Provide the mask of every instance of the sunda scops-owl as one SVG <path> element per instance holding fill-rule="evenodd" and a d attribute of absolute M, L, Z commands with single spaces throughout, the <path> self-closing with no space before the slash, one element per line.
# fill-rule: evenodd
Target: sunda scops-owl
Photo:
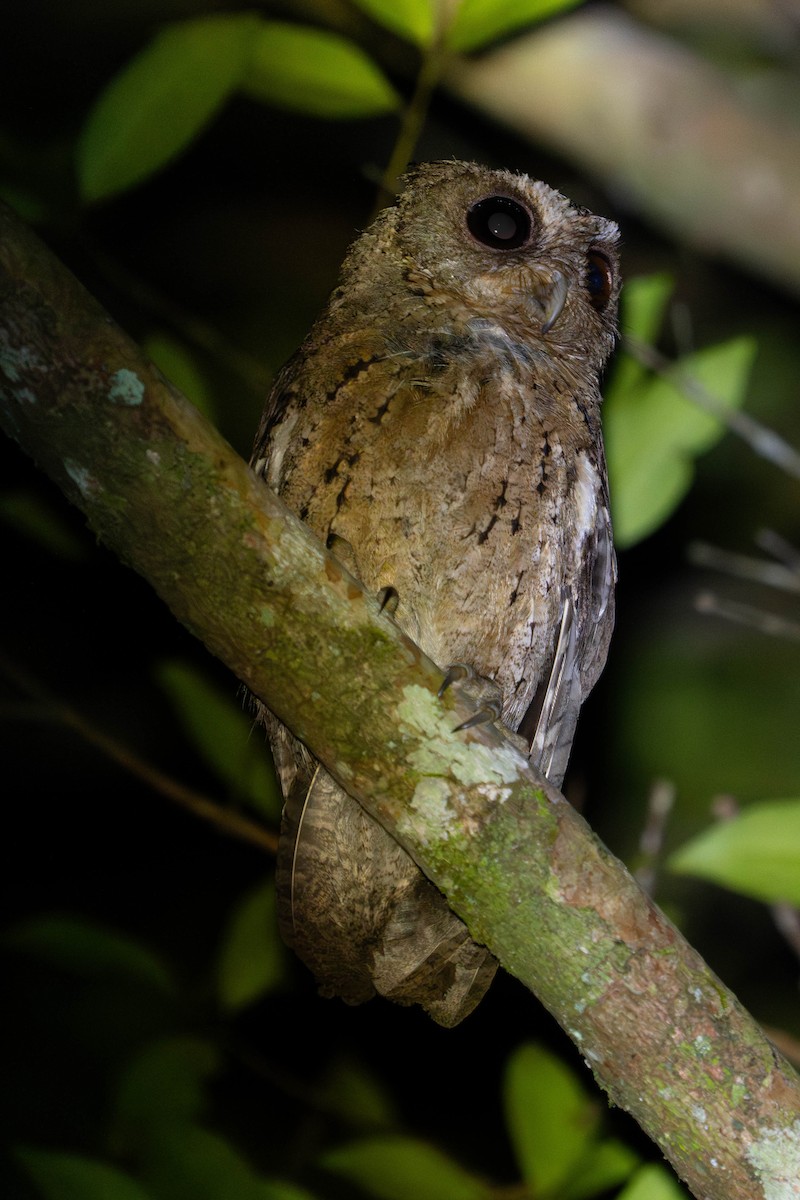
<path fill-rule="evenodd" d="M 268 399 L 253 453 L 253 467 L 367 587 L 391 603 L 397 623 L 445 671 L 455 664 L 478 700 L 528 743 L 532 759 L 557 787 L 563 778 L 581 705 L 604 665 L 613 622 L 614 559 L 600 421 L 599 375 L 615 342 L 618 287 L 617 227 L 526 176 L 453 161 L 421 165 L 406 175 L 402 193 L 353 244 L 343 264 L 340 284 L 299 351 L 279 374 Z M 421 1003 L 441 1025 L 455 1025 L 479 1002 L 497 966 L 403 849 L 347 794 L 275 718 L 263 711 L 285 800 L 278 868 L 279 914 L 283 935 L 316 975 L 322 993 L 357 1003 L 379 993 L 401 1003 Z"/>

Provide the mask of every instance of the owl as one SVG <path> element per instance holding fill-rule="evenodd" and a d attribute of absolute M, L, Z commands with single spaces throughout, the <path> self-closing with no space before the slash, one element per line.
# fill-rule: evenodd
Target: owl
<path fill-rule="evenodd" d="M 270 391 L 256 441 L 251 465 L 363 584 L 379 596 L 398 624 L 478 706 L 480 719 L 502 721 L 554 786 L 561 786 L 581 705 L 603 669 L 613 623 L 615 566 L 600 418 L 600 374 L 615 342 L 619 284 L 617 227 L 525 175 L 450 160 L 419 165 L 406 176 L 399 196 L 350 247 L 328 305 Z M 491 982 L 497 965 L 410 857 L 268 711 L 261 708 L 285 799 L 277 871 L 279 920 L 284 938 L 314 972 L 322 994 L 357 1004 L 378 993 L 402 1004 L 420 1003 L 440 1025 L 454 1026 L 476 1006 Z"/>

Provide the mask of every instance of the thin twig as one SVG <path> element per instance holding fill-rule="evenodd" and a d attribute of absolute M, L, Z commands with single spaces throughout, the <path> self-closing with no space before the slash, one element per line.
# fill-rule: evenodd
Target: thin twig
<path fill-rule="evenodd" d="M 242 815 L 223 808 L 211 799 L 179 782 L 148 763 L 137 755 L 127 746 L 97 729 L 78 713 L 52 695 L 26 671 L 10 661 L 5 654 L 0 653 L 0 673 L 24 694 L 37 702 L 40 707 L 34 712 L 38 720 L 44 716 L 70 729 L 130 774 L 138 778 L 152 789 L 218 829 L 225 834 L 248 842 L 274 855 L 277 848 L 277 836 L 271 831 Z M 30 715 L 23 710 L 20 715 Z"/>
<path fill-rule="evenodd" d="M 800 575 L 781 563 L 771 562 L 727 551 L 704 542 L 698 541 L 690 543 L 687 552 L 689 560 L 695 565 L 708 568 L 738 578 L 752 581 L 784 591 L 800 593 Z"/>
<path fill-rule="evenodd" d="M 800 958 L 800 910 L 793 905 L 786 902 L 772 904 L 771 911 L 774 923 L 784 939 L 792 949 L 797 957 Z"/>
<path fill-rule="evenodd" d="M 753 628 L 766 635 L 800 641 L 800 624 L 753 606 L 721 598 L 711 591 L 704 591 L 695 596 L 695 608 L 700 614 L 717 616 Z"/>
<path fill-rule="evenodd" d="M 678 363 L 673 362 L 650 345 L 627 333 L 622 340 L 626 350 L 642 365 L 669 380 L 683 392 L 685 396 L 729 428 L 745 441 L 755 453 L 777 466 L 792 478 L 800 480 L 800 453 L 778 434 L 742 411 L 729 409 L 694 377 Z"/>
<path fill-rule="evenodd" d="M 773 530 L 767 529 L 760 529 L 755 536 L 756 545 L 766 553 L 770 555 L 800 577 L 800 552 L 786 539 Z"/>
<path fill-rule="evenodd" d="M 444 46 L 440 35 L 431 47 L 427 49 L 421 63 L 413 94 L 404 111 L 398 135 L 388 164 L 383 174 L 373 216 L 396 196 L 399 179 L 412 158 L 429 110 L 432 94 L 439 83 L 450 56 Z"/>
<path fill-rule="evenodd" d="M 652 897 L 655 891 L 658 865 L 662 852 L 667 823 L 675 802 L 676 790 L 674 783 L 669 780 L 661 779 L 655 781 L 648 796 L 647 815 L 646 822 L 639 841 L 639 847 L 641 858 L 634 874 L 641 887 Z"/>

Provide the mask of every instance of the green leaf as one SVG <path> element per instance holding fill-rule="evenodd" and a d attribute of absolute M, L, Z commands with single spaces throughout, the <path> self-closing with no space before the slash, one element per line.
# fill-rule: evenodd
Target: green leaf
<path fill-rule="evenodd" d="M 436 20 L 438 0 L 355 0 L 358 6 L 377 22 L 402 37 L 422 47 L 427 47 L 432 43 L 436 30 Z"/>
<path fill-rule="evenodd" d="M 91 111 L 79 140 L 77 164 L 81 195 L 91 202 L 111 195 L 141 182 L 172 159 L 200 133 L 239 83 L 257 18 L 246 14 L 205 17 L 168 26 L 112 80 Z"/>
<path fill-rule="evenodd" d="M 195 1126 L 168 1128 L 159 1139 L 156 1153 L 151 1154 L 143 1169 L 145 1181 L 159 1200 L 242 1200 L 310 1200 L 301 1190 L 279 1182 L 274 1183 L 259 1176 L 233 1146 L 221 1136 Z"/>
<path fill-rule="evenodd" d="M 244 90 L 254 98 L 322 117 L 335 118 L 367 117 L 387 112 L 399 107 L 399 97 L 379 68 L 356 44 L 334 33 L 274 21 L 260 21 L 254 30 L 242 83 Z"/>
<path fill-rule="evenodd" d="M 532 1193 L 538 1196 L 555 1192 L 567 1183 L 588 1151 L 595 1137 L 599 1119 L 599 1112 L 571 1071 L 554 1056 L 536 1045 L 528 1044 L 517 1049 L 508 1061 L 505 1075 L 504 1098 L 508 1131 L 522 1175 Z"/>
<path fill-rule="evenodd" d="M 45 224 L 52 219 L 51 209 L 47 201 L 34 191 L 28 189 L 23 185 L 7 180 L 0 180 L 0 199 L 13 208 L 20 217 L 27 223 L 33 225 Z"/>
<path fill-rule="evenodd" d="M 279 986 L 284 977 L 284 957 L 277 930 L 276 906 L 274 881 L 270 879 L 244 897 L 237 908 L 225 937 L 217 971 L 217 988 L 221 1007 L 230 1011 L 240 1009 Z"/>
<path fill-rule="evenodd" d="M 150 335 L 143 343 L 143 349 L 145 353 L 168 379 L 176 387 L 189 399 L 210 422 L 217 424 L 217 415 L 204 378 L 194 358 L 183 344 L 163 333 Z"/>
<path fill-rule="evenodd" d="M 664 273 L 637 277 L 626 282 L 622 290 L 620 306 L 620 327 L 623 337 L 631 336 L 646 344 L 654 344 L 657 340 L 674 286 L 672 277 Z M 608 392 L 623 393 L 642 382 L 647 377 L 647 369 L 626 351 L 624 346 L 614 362 L 612 380 Z"/>
<path fill-rule="evenodd" d="M 114 1147 L 123 1154 L 138 1156 L 155 1139 L 160 1138 L 167 1127 L 187 1125 L 200 1116 L 206 1106 L 205 1083 L 219 1068 L 219 1055 L 211 1043 L 196 1038 L 176 1037 L 160 1039 L 150 1044 L 134 1058 L 120 1078 L 115 1101 L 113 1128 Z"/>
<path fill-rule="evenodd" d="M 586 1200 L 620 1185 L 629 1177 L 639 1164 L 640 1160 L 638 1155 L 623 1143 L 610 1139 L 591 1147 L 588 1155 L 581 1163 L 566 1185 L 559 1192 L 559 1200 Z"/>
<path fill-rule="evenodd" d="M 680 388 L 681 377 L 691 377 L 727 408 L 734 409 L 742 405 L 756 349 L 752 338 L 736 338 L 683 359 L 669 377 L 647 378 L 641 385 L 622 392 L 612 386 L 607 395 L 604 410 L 604 425 L 616 543 L 628 547 L 652 532 L 666 520 L 690 488 L 694 471 L 693 460 L 721 438 L 725 430 L 723 423 L 684 396 Z"/>
<path fill-rule="evenodd" d="M 234 795 L 246 801 L 259 813 L 271 820 L 279 819 L 281 804 L 264 737 L 253 729 L 253 721 L 236 702 L 233 682 L 230 694 L 210 684 L 197 670 L 177 662 L 164 662 L 157 667 L 156 675 L 159 684 L 168 697 L 187 734 L 201 756 L 228 786 Z"/>
<path fill-rule="evenodd" d="M 169 971 L 151 952 L 130 939 L 81 920 L 58 916 L 33 918 L 14 927 L 3 936 L 3 943 L 10 948 L 30 954 L 59 968 L 84 978 L 109 978 L 125 976 L 145 982 L 165 994 L 174 995 L 175 989 Z"/>
<path fill-rule="evenodd" d="M 695 875 L 724 885 L 738 892 L 769 902 L 785 901 L 800 906 L 800 799 L 764 802 L 752 805 L 736 818 L 718 824 L 687 843 L 669 859 L 669 868 L 676 872 Z"/>
<path fill-rule="evenodd" d="M 434 1147 L 420 1140 L 398 1136 L 375 1136 L 350 1143 L 326 1153 L 320 1161 L 322 1166 L 380 1200 L 462 1200 L 488 1200 L 490 1192 L 484 1184 Z"/>
<path fill-rule="evenodd" d="M 674 281 L 671 275 L 664 273 L 656 273 L 646 276 L 638 276 L 626 281 L 621 295 L 620 318 L 620 325 L 623 335 L 631 335 L 647 343 L 654 342 L 662 326 L 668 303 L 674 288 Z"/>
<path fill-rule="evenodd" d="M 641 1168 L 625 1189 L 618 1195 L 617 1200 L 691 1200 L 689 1194 L 680 1184 L 671 1173 L 659 1165 L 649 1165 Z"/>
<path fill-rule="evenodd" d="M 76 561 L 86 558 L 88 546 L 76 535 L 61 513 L 53 506 L 33 492 L 19 490 L 0 497 L 0 520 L 60 558 Z"/>
<path fill-rule="evenodd" d="M 343 1120 L 360 1129 L 395 1128 L 399 1125 L 397 1113 L 390 1097 L 380 1080 L 363 1063 L 348 1057 L 339 1057 L 333 1061 L 326 1075 L 323 1085 L 324 1102 Z"/>
<path fill-rule="evenodd" d="M 730 622 L 710 623 L 687 612 L 663 623 L 656 637 L 651 623 L 629 630 L 626 665 L 615 699 L 617 718 L 612 751 L 617 761 L 623 762 L 636 790 L 645 791 L 651 779 L 668 769 L 688 812 L 719 792 L 747 796 L 790 797 L 797 794 L 800 777 L 800 739 L 797 735 L 797 714 L 800 710 L 800 675 L 780 639 L 761 638 L 756 655 L 753 641 Z"/>
<path fill-rule="evenodd" d="M 151 1194 L 126 1174 L 102 1162 L 83 1156 L 24 1147 L 14 1151 L 15 1156 L 34 1183 L 44 1200 L 149 1200 Z"/>
<path fill-rule="evenodd" d="M 582 0 L 462 0 L 456 10 L 454 19 L 447 32 L 446 43 L 451 49 L 462 52 L 474 51 L 514 31 L 575 7 Z"/>
<path fill-rule="evenodd" d="M 286 1181 L 271 1178 L 263 1181 L 263 1200 L 315 1200 L 314 1196 L 306 1190 Z"/>

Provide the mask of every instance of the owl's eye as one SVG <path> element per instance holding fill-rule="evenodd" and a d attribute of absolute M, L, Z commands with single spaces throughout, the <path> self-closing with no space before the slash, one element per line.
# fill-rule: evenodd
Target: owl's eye
<path fill-rule="evenodd" d="M 491 196 L 477 202 L 468 209 L 466 218 L 468 227 L 475 240 L 492 249 L 505 250 L 517 249 L 526 243 L 530 237 L 532 222 L 529 212 L 520 204 L 506 196 Z"/>
<path fill-rule="evenodd" d="M 585 281 L 591 305 L 599 312 L 603 312 L 609 301 L 613 284 L 613 270 L 611 264 L 605 256 L 597 251 L 590 251 L 587 256 Z"/>

